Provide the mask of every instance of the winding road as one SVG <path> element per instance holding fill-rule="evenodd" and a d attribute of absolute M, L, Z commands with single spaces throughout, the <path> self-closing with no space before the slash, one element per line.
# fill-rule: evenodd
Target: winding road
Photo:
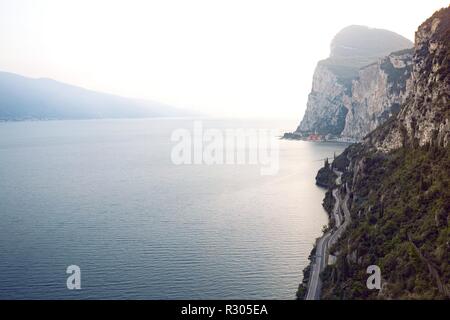
<path fill-rule="evenodd" d="M 332 194 L 335 199 L 335 204 L 332 212 L 335 220 L 335 228 L 327 232 L 317 240 L 316 246 L 316 250 L 309 279 L 307 294 L 305 298 L 307 300 L 320 300 L 321 284 L 320 273 L 324 270 L 328 262 L 329 254 L 329 247 L 336 243 L 343 232 L 350 222 L 350 213 L 347 206 L 348 197 L 348 191 L 343 201 L 341 198 L 339 188 L 341 184 L 341 179 L 342 173 L 335 170 L 335 172 L 338 176 L 336 182 L 337 187 L 332 190 Z M 341 210 L 344 212 L 344 217 L 342 217 Z"/>

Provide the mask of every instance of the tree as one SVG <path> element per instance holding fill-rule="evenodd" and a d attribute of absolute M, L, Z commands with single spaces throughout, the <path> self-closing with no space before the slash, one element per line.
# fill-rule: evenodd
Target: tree
<path fill-rule="evenodd" d="M 331 168 L 330 167 L 328 157 L 325 159 L 324 167 L 327 169 Z"/>

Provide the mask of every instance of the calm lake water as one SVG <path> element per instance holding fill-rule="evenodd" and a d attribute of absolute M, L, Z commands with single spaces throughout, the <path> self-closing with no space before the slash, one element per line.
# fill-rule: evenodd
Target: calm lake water
<path fill-rule="evenodd" d="M 193 121 L 184 119 L 131 120 L 55 121 L 0 123 L 0 299 L 262 299 L 293 299 L 315 239 L 328 219 L 321 205 L 324 191 L 314 185 L 314 176 L 323 163 L 321 159 L 343 151 L 343 144 L 280 141 L 280 170 L 275 176 L 261 176 L 259 165 L 173 165 L 170 156 L 174 143 L 169 139 L 175 128 L 193 129 Z M 211 120 L 204 120 L 203 126 L 217 128 L 275 128 L 281 133 L 292 130 L 296 122 Z M 74 264 L 81 267 L 81 290 L 67 290 L 66 285 L 66 267 Z"/>

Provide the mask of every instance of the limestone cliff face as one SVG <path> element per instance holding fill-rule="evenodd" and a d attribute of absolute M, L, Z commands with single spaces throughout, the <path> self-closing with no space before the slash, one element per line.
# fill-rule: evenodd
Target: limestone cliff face
<path fill-rule="evenodd" d="M 341 133 L 345 125 L 345 118 L 347 113 L 347 109 L 344 105 L 344 101 L 349 97 L 345 94 L 346 90 L 343 84 L 339 83 L 337 76 L 325 66 L 319 64 L 316 68 L 313 79 L 312 91 L 309 95 L 307 105 L 307 111 L 297 131 L 324 134 L 332 134 L 337 135 Z"/>
<path fill-rule="evenodd" d="M 341 132 L 341 136 L 357 140 L 361 139 L 399 111 L 401 106 L 405 101 L 409 91 L 409 85 L 412 67 L 412 50 L 406 50 L 398 53 L 393 53 L 373 64 L 360 69 L 357 77 L 352 83 L 351 95 L 346 99 L 344 99 L 344 105 L 348 110 L 343 131 Z"/>
<path fill-rule="evenodd" d="M 414 64 L 413 68 L 410 93 L 404 106 L 394 121 L 376 131 L 366 138 L 366 142 L 373 145 L 379 150 L 386 152 L 391 151 L 410 144 L 422 146 L 431 143 L 445 147 L 449 144 L 450 126 L 449 116 L 450 112 L 450 53 L 449 49 L 450 39 L 450 29 L 449 8 L 439 12 L 420 26 L 416 34 L 415 52 L 413 59 Z"/>
<path fill-rule="evenodd" d="M 312 89 L 308 99 L 307 108 L 303 119 L 296 132 L 300 134 L 318 133 L 324 135 L 342 136 L 359 140 L 398 110 L 406 95 L 407 87 L 407 81 L 411 73 L 412 51 L 406 49 L 414 46 L 409 40 L 389 31 L 357 26 L 351 26 L 338 33 L 332 43 L 330 58 L 319 62 L 314 74 Z M 390 52 L 404 50 L 391 54 Z"/>

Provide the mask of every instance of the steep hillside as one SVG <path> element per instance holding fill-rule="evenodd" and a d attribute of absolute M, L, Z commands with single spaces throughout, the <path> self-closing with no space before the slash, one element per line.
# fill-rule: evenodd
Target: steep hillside
<path fill-rule="evenodd" d="M 449 235 L 450 191 L 450 148 L 449 144 L 450 124 L 450 7 L 439 11 L 419 27 L 416 36 L 410 92 L 399 113 L 390 119 L 368 136 L 363 143 L 350 146 L 335 162 L 334 166 L 343 171 L 341 193 L 349 195 L 348 205 L 351 213 L 351 223 L 337 243 L 330 249 L 330 253 L 337 256 L 336 263 L 327 267 L 323 273 L 322 299 L 450 299 Z M 366 286 L 366 270 L 369 265 L 377 265 L 381 268 L 382 290 L 369 290 Z"/>

